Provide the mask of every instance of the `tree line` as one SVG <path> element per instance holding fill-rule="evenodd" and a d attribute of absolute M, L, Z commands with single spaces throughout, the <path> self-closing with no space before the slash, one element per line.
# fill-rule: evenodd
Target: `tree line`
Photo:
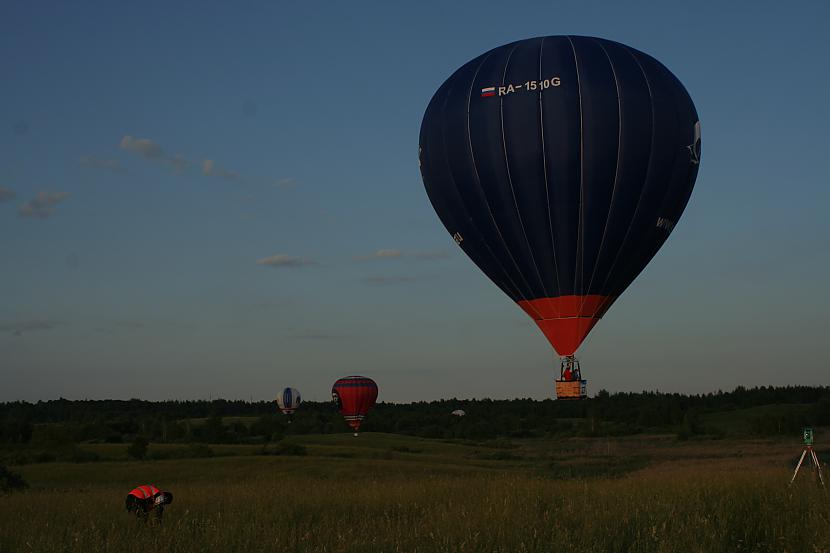
<path fill-rule="evenodd" d="M 361 431 L 395 433 L 432 438 L 474 440 L 562 436 L 606 436 L 634 434 L 644 432 L 674 432 L 682 439 L 699 435 L 722 436 L 729 431 L 712 415 L 760 407 L 757 413 L 746 413 L 742 432 L 751 436 L 768 436 L 798 433 L 803 425 L 830 425 L 830 387 L 787 386 L 746 388 L 739 387 L 732 391 L 693 395 L 654 392 L 626 393 L 599 392 L 595 397 L 575 402 L 522 399 L 503 400 L 481 399 L 451 399 L 403 404 L 380 402 L 367 416 Z M 277 411 L 274 402 L 230 400 L 149 401 L 137 400 L 59 400 L 0 403 L 0 445 L 25 444 L 47 448 L 78 443 L 133 443 L 137 439 L 160 443 L 266 443 L 279 441 L 287 435 L 349 432 L 348 428 L 332 403 L 306 401 L 290 420 Z M 464 410 L 467 416 L 459 417 L 449 414 L 456 409 Z M 765 405 L 779 407 L 765 410 Z"/>

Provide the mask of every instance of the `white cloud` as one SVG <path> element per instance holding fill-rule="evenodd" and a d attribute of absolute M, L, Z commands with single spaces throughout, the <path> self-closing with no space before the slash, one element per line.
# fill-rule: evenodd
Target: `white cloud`
<path fill-rule="evenodd" d="M 148 159 L 156 159 L 161 158 L 163 154 L 163 150 L 157 143 L 150 139 L 142 138 L 137 139 L 129 135 L 125 135 L 120 142 L 120 148 L 129 151 L 136 153 Z"/>
<path fill-rule="evenodd" d="M 125 135 L 122 139 L 119 145 L 121 149 L 138 154 L 151 161 L 158 161 L 168 166 L 176 174 L 180 175 L 184 173 L 187 167 L 191 163 L 183 154 L 177 153 L 172 156 L 166 156 L 162 147 L 156 142 L 148 138 L 137 139 L 129 135 Z"/>
<path fill-rule="evenodd" d="M 217 165 L 214 160 L 206 159 L 202 161 L 202 174 L 206 176 L 215 176 L 231 180 L 240 178 L 240 174 L 234 171 L 229 171 L 222 168 Z"/>
<path fill-rule="evenodd" d="M 174 155 L 168 155 L 158 142 L 148 138 L 136 138 L 130 135 L 124 135 L 119 144 L 120 149 L 135 153 L 147 160 L 160 163 L 171 169 L 176 175 L 183 175 L 191 165 L 195 165 L 203 176 L 243 182 L 257 182 L 263 184 L 271 184 L 274 180 L 255 177 L 222 167 L 213 159 L 193 160 L 186 158 L 181 152 Z M 115 169 L 119 168 L 117 161 L 100 159 L 93 156 L 85 156 L 81 158 L 82 165 L 89 167 Z M 280 188 L 288 188 L 298 185 L 294 178 L 284 178 L 273 184 Z"/>
<path fill-rule="evenodd" d="M 147 138 L 136 138 L 130 135 L 124 135 L 119 144 L 120 149 L 135 153 L 150 161 L 159 162 L 171 169 L 176 175 L 183 175 L 189 167 L 194 164 L 204 177 L 216 177 L 228 180 L 266 184 L 272 183 L 279 188 L 289 188 L 298 185 L 294 178 L 284 178 L 277 181 L 245 175 L 237 171 L 227 169 L 219 165 L 214 159 L 190 160 L 180 153 L 173 155 L 167 155 L 164 149 L 154 140 Z M 95 168 L 118 169 L 118 161 L 99 159 L 93 156 L 83 156 L 81 160 L 82 165 Z"/>
<path fill-rule="evenodd" d="M 48 192 L 39 192 L 34 199 L 20 206 L 18 212 L 21 217 L 34 218 L 48 218 L 53 212 L 56 205 L 66 199 L 70 195 L 65 192 L 50 193 Z"/>
<path fill-rule="evenodd" d="M 304 258 L 282 254 L 278 254 L 260 259 L 256 261 L 257 264 L 277 268 L 289 268 L 312 265 L 318 264 L 312 260 Z"/>
<path fill-rule="evenodd" d="M 16 197 L 16 193 L 8 188 L 0 186 L 0 203 L 8 202 L 12 200 Z"/>

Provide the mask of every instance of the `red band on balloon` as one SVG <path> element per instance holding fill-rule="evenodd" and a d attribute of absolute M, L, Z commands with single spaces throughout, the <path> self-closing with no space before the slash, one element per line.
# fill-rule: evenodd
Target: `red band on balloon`
<path fill-rule="evenodd" d="M 521 301 L 517 304 L 534 320 L 560 356 L 572 356 L 588 334 L 614 300 L 612 296 L 590 295 L 581 296 L 573 295 L 550 298 L 542 298 Z"/>

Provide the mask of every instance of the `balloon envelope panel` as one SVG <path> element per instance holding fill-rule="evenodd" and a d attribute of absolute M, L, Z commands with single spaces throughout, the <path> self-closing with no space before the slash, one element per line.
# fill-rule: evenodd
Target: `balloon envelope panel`
<path fill-rule="evenodd" d="M 686 206 L 696 178 L 700 156 L 700 127 L 695 107 L 681 82 L 653 57 L 619 43 L 591 37 L 553 36 L 519 41 L 493 49 L 462 66 L 438 89 L 426 109 L 420 132 L 420 166 L 426 191 L 442 223 L 477 267 L 533 318 L 560 355 L 572 355 L 597 321 L 642 270 L 666 240 Z"/>

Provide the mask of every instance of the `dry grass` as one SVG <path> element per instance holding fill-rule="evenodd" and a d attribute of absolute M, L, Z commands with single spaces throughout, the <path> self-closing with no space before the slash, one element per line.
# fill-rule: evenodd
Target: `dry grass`
<path fill-rule="evenodd" d="M 646 441 L 636 455 L 652 452 L 652 464 L 621 478 L 553 479 L 549 457 L 532 458 L 533 452 L 558 450 L 557 463 L 578 461 L 553 444 L 524 444 L 516 450 L 529 459 L 526 463 L 473 460 L 466 455 L 472 447 L 366 435 L 363 442 L 345 441 L 341 444 L 364 455 L 350 458 L 315 455 L 306 458 L 240 457 L 134 463 L 53 464 L 17 467 L 34 487 L 28 492 L 0 498 L 0 551 L 159 552 L 167 551 L 474 552 L 793 552 L 830 552 L 830 498 L 804 477 L 792 490 L 786 486 L 790 472 L 785 463 L 758 461 L 766 450 L 774 459 L 785 453 L 773 444 L 743 444 L 754 451 L 751 464 L 726 454 L 733 445 L 698 448 L 698 458 L 681 458 L 694 447 L 657 446 Z M 127 516 L 123 509 L 123 497 L 133 484 L 151 482 L 171 489 L 176 496 L 161 529 L 146 528 Z M 400 448 L 403 442 L 424 453 L 389 453 L 388 443 Z M 601 443 L 579 442 L 574 449 L 597 446 L 596 457 L 607 454 Z M 340 442 L 320 446 L 332 455 Z"/>

